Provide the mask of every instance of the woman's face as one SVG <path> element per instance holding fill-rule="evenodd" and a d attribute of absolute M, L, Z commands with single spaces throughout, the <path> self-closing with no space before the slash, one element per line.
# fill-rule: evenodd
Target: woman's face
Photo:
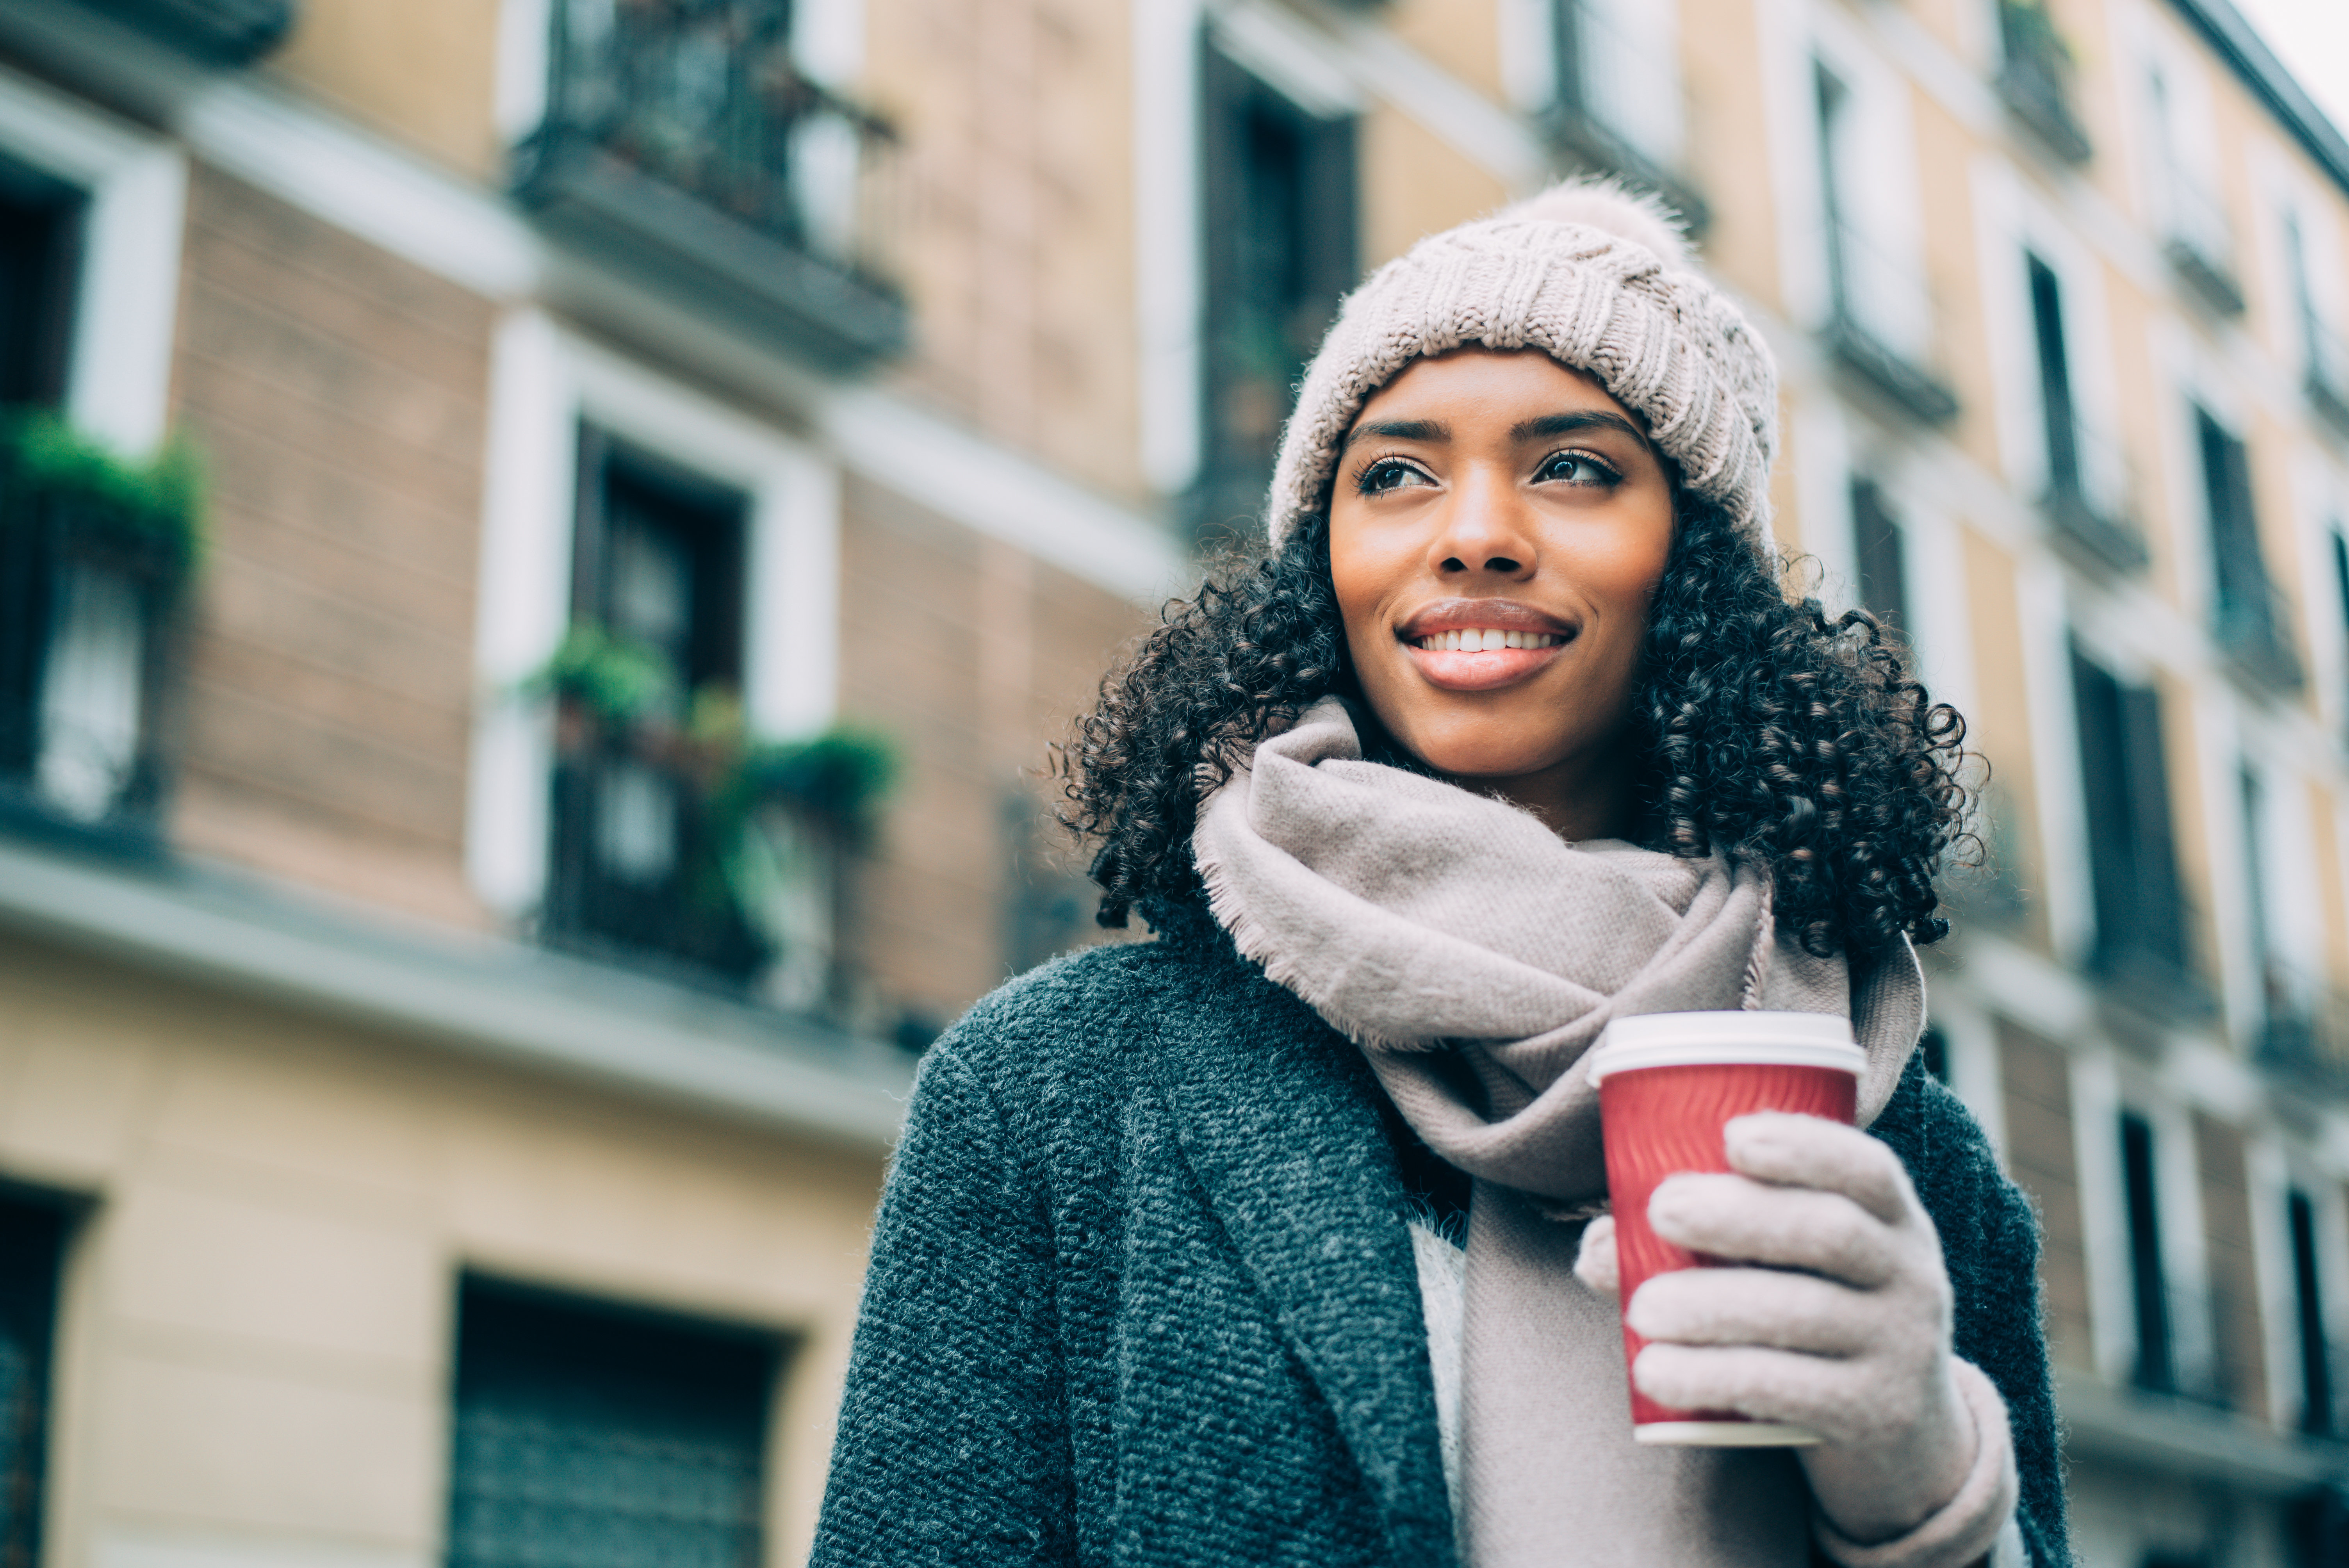
<path fill-rule="evenodd" d="M 1619 745 L 1653 593 L 1666 564 L 1674 529 L 1671 482 L 1640 421 L 1591 379 L 1541 353 L 1464 349 L 1413 364 L 1366 403 L 1341 448 L 1330 511 L 1331 568 L 1350 654 L 1365 698 L 1392 737 L 1436 772 L 1494 789 L 1537 811 L 1570 840 L 1620 833 L 1627 824 L 1630 770 Z"/>

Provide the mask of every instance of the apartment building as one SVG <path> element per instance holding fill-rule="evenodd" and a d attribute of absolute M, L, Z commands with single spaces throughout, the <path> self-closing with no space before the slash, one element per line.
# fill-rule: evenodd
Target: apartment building
<path fill-rule="evenodd" d="M 2082 1562 L 2136 1568 L 2343 1562 L 2349 1238 L 2349 146 L 2220 0 L 12 0 L 0 29 L 0 1559 L 27 1568 L 797 1560 L 811 1532 L 872 1203 L 917 1050 L 996 980 L 1088 935 L 1083 885 L 1043 820 L 1042 747 L 1196 552 L 1250 527 L 1292 383 L 1347 284 L 1415 239 L 1578 168 L 1612 170 L 1670 195 L 1785 368 L 1779 524 L 1832 603 L 1863 603 L 1900 628 L 1986 759 L 1985 869 L 1951 877 L 1958 934 L 1932 955 L 1932 1057 L 2039 1203 Z"/>

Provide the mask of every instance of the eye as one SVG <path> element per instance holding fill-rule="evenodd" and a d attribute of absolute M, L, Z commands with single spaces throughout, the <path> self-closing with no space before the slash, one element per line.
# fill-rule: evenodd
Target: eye
<path fill-rule="evenodd" d="M 1553 453 L 1542 460 L 1533 477 L 1535 482 L 1562 482 L 1581 487 L 1604 488 L 1619 484 L 1623 477 L 1613 467 L 1591 453 L 1577 451 Z"/>
<path fill-rule="evenodd" d="M 1404 488 L 1429 484 L 1433 482 L 1422 470 L 1399 458 L 1383 458 L 1374 460 L 1363 469 L 1356 483 L 1359 492 L 1365 495 L 1378 495 Z"/>

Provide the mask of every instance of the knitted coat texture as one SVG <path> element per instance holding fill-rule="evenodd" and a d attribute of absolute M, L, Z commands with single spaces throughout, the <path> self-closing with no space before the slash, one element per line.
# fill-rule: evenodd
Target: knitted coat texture
<path fill-rule="evenodd" d="M 1184 911 L 1154 943 L 1096 949 L 1035 970 L 981 1001 L 926 1057 L 882 1201 L 813 1564 L 1130 1564 L 1449 1567 L 1455 1560 L 1406 1197 L 1362 1054 L 1241 957 L 1199 909 Z M 2068 1564 L 2054 1414 L 2035 1283 L 2036 1222 L 1966 1110 L 1914 1062 L 1872 1131 L 1899 1153 L 1940 1232 L 1956 1300 L 1955 1349 L 1994 1380 L 2011 1409 L 2025 1541 L 2041 1568 Z M 1559 1455 L 1559 1484 L 1572 1485 L 1573 1455 Z"/>

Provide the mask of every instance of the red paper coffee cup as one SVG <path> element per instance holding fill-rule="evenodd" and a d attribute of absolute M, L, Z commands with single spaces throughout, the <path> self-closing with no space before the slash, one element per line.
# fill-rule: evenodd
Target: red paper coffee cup
<path fill-rule="evenodd" d="M 1650 1227 L 1647 1206 L 1658 1183 L 1676 1171 L 1727 1172 L 1723 1127 L 1736 1116 L 1764 1110 L 1809 1114 L 1850 1124 L 1855 1120 L 1857 1080 L 1866 1060 L 1845 1017 L 1818 1014 L 1724 1010 L 1617 1018 L 1603 1034 L 1591 1057 L 1590 1078 L 1599 1093 L 1609 1195 L 1617 1230 L 1621 1302 L 1628 1304 L 1641 1284 L 1658 1273 L 1722 1262 L 1665 1243 Z M 1645 1397 L 1632 1387 L 1634 1440 L 1645 1444 L 1754 1447 L 1808 1445 L 1819 1440 L 1815 1433 L 1786 1424 L 1754 1420 L 1733 1411 L 1672 1409 Z M 1626 1324 L 1627 1367 L 1646 1342 Z"/>

